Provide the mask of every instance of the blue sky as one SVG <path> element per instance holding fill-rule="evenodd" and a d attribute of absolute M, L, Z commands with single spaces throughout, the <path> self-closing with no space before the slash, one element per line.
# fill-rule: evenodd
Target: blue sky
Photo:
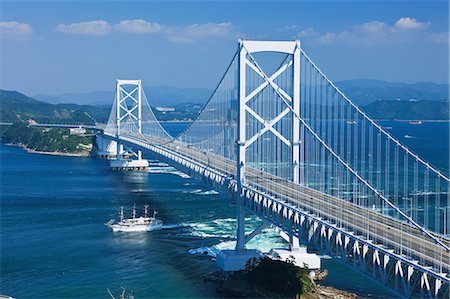
<path fill-rule="evenodd" d="M 181 87 L 203 87 L 214 89 L 236 49 L 238 38 L 283 40 L 300 37 L 303 48 L 333 81 L 366 78 L 400 82 L 434 81 L 447 84 L 449 63 L 448 18 L 449 9 L 447 1 L 272 1 L 224 2 L 216 1 L 115 2 L 60 1 L 46 2 L 2 1 L 0 25 L 1 59 L 1 77 L 0 88 L 20 91 L 30 95 L 101 90 L 113 90 L 116 78 L 141 78 L 146 86 L 166 85 Z"/>

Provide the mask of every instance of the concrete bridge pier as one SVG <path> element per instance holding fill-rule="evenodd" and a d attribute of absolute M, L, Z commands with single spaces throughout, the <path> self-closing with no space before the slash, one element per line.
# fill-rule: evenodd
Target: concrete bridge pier
<path fill-rule="evenodd" d="M 321 267 L 321 258 L 316 254 L 307 252 L 307 247 L 301 247 L 300 244 L 299 237 L 295 236 L 292 229 L 287 233 L 281 230 L 277 229 L 283 239 L 289 243 L 289 249 L 272 249 L 269 253 L 269 255 L 280 259 L 285 261 L 289 261 L 293 262 L 296 266 L 301 267 L 307 266 L 311 270 L 319 270 Z"/>
<path fill-rule="evenodd" d="M 97 135 L 96 138 L 96 146 L 98 150 L 97 153 L 98 157 L 102 158 L 113 159 L 117 154 L 117 142 L 113 140 L 104 138 L 102 135 Z"/>
<path fill-rule="evenodd" d="M 258 251 L 253 249 L 249 249 L 245 248 L 245 244 L 257 235 L 265 228 L 269 225 L 269 222 L 263 219 L 263 223 L 252 232 L 244 237 L 243 244 L 244 249 L 224 250 L 220 251 L 216 258 L 216 264 L 220 267 L 222 271 L 230 272 L 233 271 L 237 271 L 245 269 L 248 262 L 252 259 L 257 259 L 261 257 L 262 253 Z"/>
<path fill-rule="evenodd" d="M 142 171 L 148 169 L 149 165 L 148 160 L 142 158 L 142 153 L 141 149 L 136 152 L 130 148 L 126 148 L 124 151 L 124 146 L 116 141 L 116 158 L 110 161 L 110 166 L 112 170 L 119 171 Z"/>

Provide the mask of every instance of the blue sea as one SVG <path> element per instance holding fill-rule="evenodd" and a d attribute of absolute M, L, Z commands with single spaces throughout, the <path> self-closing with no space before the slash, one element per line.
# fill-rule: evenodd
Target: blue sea
<path fill-rule="evenodd" d="M 0 214 L 0 268 L 1 278 L 0 293 L 20 298 L 109 298 L 108 288 L 117 296 L 123 286 L 128 292 L 132 290 L 136 298 L 220 298 L 213 284 L 204 282 L 202 276 L 218 269 L 210 250 L 213 245 L 223 248 L 232 248 L 235 229 L 235 210 L 224 195 L 219 194 L 209 186 L 185 175 L 174 169 L 155 170 L 147 172 L 113 172 L 109 170 L 107 161 L 103 159 L 54 156 L 30 154 L 19 148 L 0 145 L 0 185 L 1 189 Z M 392 127 L 391 132 L 433 164 L 448 172 L 449 132 L 448 123 L 426 123 L 419 125 L 395 122 L 382 122 L 383 127 Z M 390 298 L 394 295 L 385 288 L 334 260 L 324 259 L 323 265 L 330 273 L 324 284 L 354 292 L 365 297 Z M 127 214 L 134 203 L 140 209 L 147 203 L 158 211 L 158 216 L 164 223 L 163 229 L 147 233 L 114 233 L 103 224 L 111 219 L 117 219 L 119 206 L 125 206 Z M 273 230 L 268 229 L 248 246 L 265 250 L 275 247 L 287 247 L 285 243 Z M 183 124 L 165 124 L 171 132 L 181 131 Z M 256 226 L 259 220 L 253 216 L 248 215 L 249 226 Z"/>

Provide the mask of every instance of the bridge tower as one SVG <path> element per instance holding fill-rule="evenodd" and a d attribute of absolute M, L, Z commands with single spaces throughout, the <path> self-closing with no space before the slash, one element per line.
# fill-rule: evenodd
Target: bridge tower
<path fill-rule="evenodd" d="M 237 188 L 237 239 L 235 251 L 223 252 L 218 259 L 218 264 L 222 269 L 231 271 L 244 268 L 246 262 L 251 258 L 257 256 L 257 252 L 245 248 L 246 243 L 266 226 L 266 221 L 251 234 L 246 237 L 245 230 L 245 194 L 239 191 L 245 186 L 246 166 L 246 155 L 248 147 L 262 137 L 264 133 L 269 131 L 291 149 L 291 178 L 294 183 L 299 183 L 300 149 L 300 124 L 298 116 L 300 115 L 300 41 L 252 41 L 240 40 L 238 55 L 238 119 L 236 149 L 237 153 L 237 172 L 236 176 Z M 249 102 L 257 96 L 260 91 L 265 88 L 272 88 L 278 96 L 287 106 L 284 110 L 272 119 L 266 119 L 251 108 Z M 252 54 L 262 52 L 283 53 L 291 56 L 272 74 L 268 74 L 259 65 Z M 254 136 L 247 136 L 247 118 L 249 114 L 261 123 L 261 128 Z M 290 67 L 292 75 L 290 81 L 291 90 L 283 90 L 275 81 L 279 76 L 288 71 Z M 275 125 L 287 117 L 292 123 L 292 132 L 287 137 L 275 129 Z M 288 237 L 291 253 L 297 252 L 307 256 L 306 252 L 299 252 L 299 240 L 290 229 Z M 248 86 L 247 73 L 249 69 L 261 77 L 263 83 L 255 88 Z"/>
<path fill-rule="evenodd" d="M 134 152 L 131 148 L 127 148 L 124 151 L 124 146 L 120 141 L 121 131 L 124 127 L 129 131 L 130 127 L 136 126 L 137 134 L 142 134 L 142 87 L 141 80 L 117 80 L 116 91 L 116 101 L 115 105 L 116 109 L 116 160 L 111 160 L 110 165 L 113 170 L 139 170 L 146 169 L 149 164 L 147 160 L 143 159 L 141 150 Z M 137 159 L 127 159 L 133 156 Z"/>

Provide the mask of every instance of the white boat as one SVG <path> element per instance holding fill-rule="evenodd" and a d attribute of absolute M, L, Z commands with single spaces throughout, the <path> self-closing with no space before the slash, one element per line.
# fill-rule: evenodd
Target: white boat
<path fill-rule="evenodd" d="M 409 124 L 416 125 L 418 125 L 422 124 L 422 121 L 418 120 L 420 121 L 409 121 Z"/>
<path fill-rule="evenodd" d="M 162 227 L 162 221 L 156 218 L 157 211 L 155 209 L 152 217 L 148 217 L 148 211 L 149 205 L 144 205 L 144 215 L 136 218 L 136 207 L 134 204 L 132 211 L 132 218 L 124 218 L 124 212 L 123 207 L 120 208 L 119 215 L 119 222 L 115 223 L 114 218 L 104 224 L 109 227 L 114 231 L 131 232 L 138 232 L 151 231 Z"/>

